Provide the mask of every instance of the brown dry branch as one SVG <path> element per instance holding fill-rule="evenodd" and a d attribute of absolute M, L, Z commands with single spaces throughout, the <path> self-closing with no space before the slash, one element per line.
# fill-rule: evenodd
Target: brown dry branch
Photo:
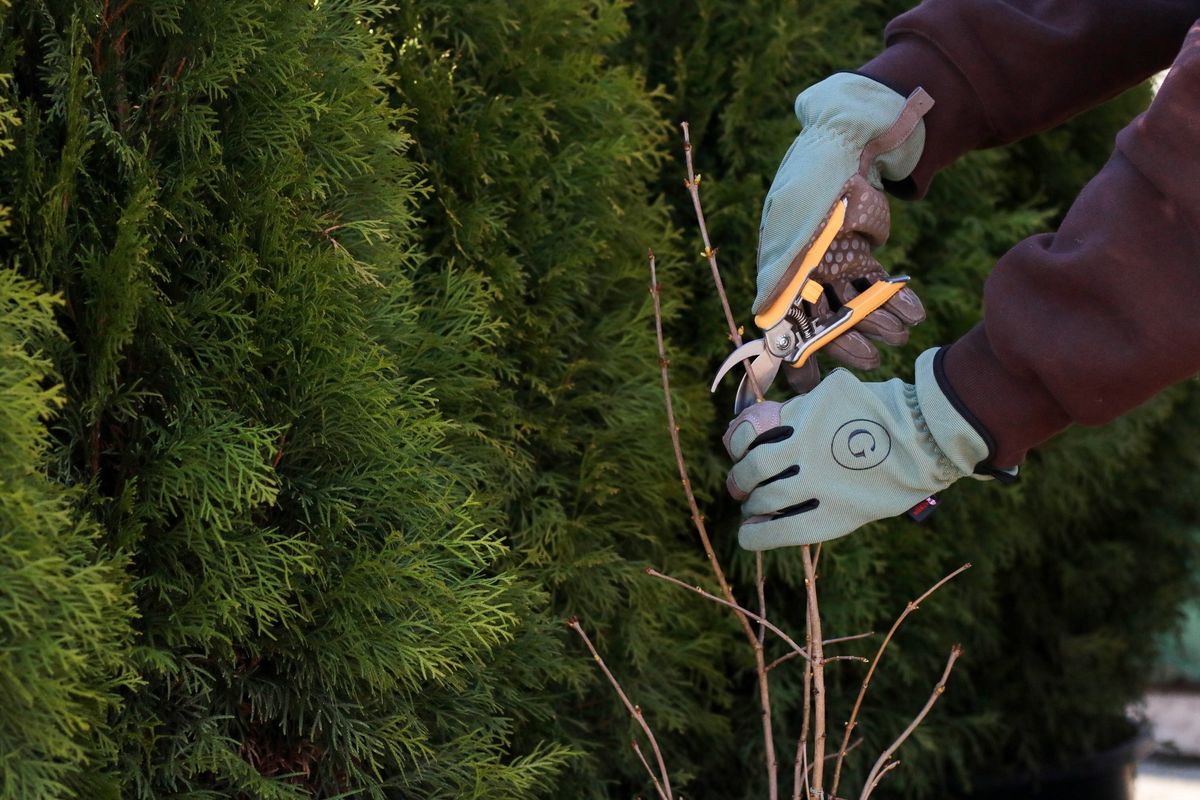
<path fill-rule="evenodd" d="M 824 640 L 823 644 L 826 646 L 864 639 L 875 635 L 875 631 L 871 631 L 858 634 L 833 638 Z"/>
<path fill-rule="evenodd" d="M 665 800 L 672 800 L 669 777 L 661 751 L 652 731 L 645 719 L 640 707 L 631 702 L 621 686 L 606 664 L 581 626 L 577 617 L 571 617 L 567 623 L 581 638 L 616 692 L 630 714 L 637 722 L 648 739 L 657 762 L 659 775 L 657 779 L 644 758 L 642 760 L 656 786 L 662 793 Z M 658 785 L 661 778 L 661 786 Z"/>
<path fill-rule="evenodd" d="M 806 545 L 801 547 L 805 576 L 805 583 L 808 602 L 808 612 L 812 627 L 812 640 L 810 653 L 813 670 L 813 729 L 814 735 L 812 763 L 814 768 L 811 783 L 811 792 L 818 797 L 822 797 L 825 760 L 824 756 L 826 733 L 826 702 L 824 674 L 823 642 L 816 585 L 817 576 L 810 546 Z"/>
<path fill-rule="evenodd" d="M 900 761 L 896 760 L 889 763 L 883 768 L 870 785 L 870 791 L 872 791 L 878 786 L 885 774 L 900 766 Z"/>
<path fill-rule="evenodd" d="M 737 616 L 750 643 L 754 654 L 764 735 L 765 756 L 768 772 L 769 800 L 778 800 L 777 760 L 774 748 L 768 678 L 766 669 L 764 645 L 749 625 L 749 614 L 735 600 L 732 591 L 713 549 L 692 486 L 683 453 L 674 413 L 669 381 L 669 362 L 666 358 L 661 311 L 660 288 L 657 279 L 655 257 L 650 250 L 648 255 L 659 362 L 670 436 L 680 476 L 693 521 L 712 569 L 728 604 L 739 612 Z M 761 564 L 759 571 L 760 598 L 762 594 Z"/>
<path fill-rule="evenodd" d="M 631 741 L 631 746 L 637 756 L 650 776 L 657 792 L 661 800 L 667 800 L 667 795 L 665 790 L 659 779 L 655 776 L 653 771 L 646 759 L 639 745 L 636 741 Z"/>
<path fill-rule="evenodd" d="M 867 657 L 851 655 L 838 655 L 836 656 L 826 656 L 823 660 L 826 664 L 837 661 L 853 661 L 863 663 L 870 663 Z M 767 665 L 768 672 L 773 670 L 785 662 L 789 661 L 802 653 L 792 651 L 776 659 Z"/>
<path fill-rule="evenodd" d="M 776 635 L 792 648 L 793 653 L 807 659 L 809 654 L 791 637 L 764 617 L 736 604 L 715 596 L 698 586 L 690 585 L 678 579 L 660 572 L 652 568 L 646 568 L 645 572 L 652 577 L 662 580 L 695 593 L 711 601 L 730 608 L 739 613 L 757 622 Z"/>
<path fill-rule="evenodd" d="M 736 348 L 742 345 L 741 333 L 734 319 L 717 262 L 716 250 L 711 243 L 699 194 L 700 176 L 695 173 L 693 164 L 689 125 L 685 120 L 681 125 L 683 133 L 685 159 L 687 171 L 685 186 L 689 192 L 705 248 L 703 254 L 708 260 L 713 280 L 724 314 L 730 338 Z M 770 800 L 778 800 L 777 770 L 772 731 L 768 673 L 765 664 L 764 644 L 766 628 L 760 624 L 755 651 L 756 666 L 762 711 L 766 756 L 768 767 Z M 756 587 L 759 600 L 760 616 L 766 617 L 765 584 L 762 552 L 755 552 Z M 748 359 L 743 361 L 744 371 L 758 403 L 764 400 L 764 387 L 759 387 Z"/>
<path fill-rule="evenodd" d="M 811 700 L 812 666 L 811 661 L 806 660 L 803 684 L 803 701 L 801 731 L 798 739 L 794 770 L 793 800 L 801 800 L 803 790 L 803 797 L 810 797 L 811 793 L 808 781 L 808 752 L 807 747 L 808 733 L 811 717 Z M 812 641 L 812 629 L 811 620 L 806 619 L 806 645 L 811 649 Z"/>
<path fill-rule="evenodd" d="M 902 623 L 911 613 L 919 608 L 920 604 L 948 582 L 971 567 L 971 563 L 966 563 L 956 569 L 937 582 L 915 600 L 908 603 L 896 620 L 881 643 L 861 685 L 845 729 L 835 769 L 831 794 L 836 795 L 848 743 L 857 723 L 857 717 L 875 671 L 890 641 Z"/>
<path fill-rule="evenodd" d="M 709 262 L 715 287 L 719 297 L 729 331 L 730 338 L 736 347 L 740 347 L 742 343 L 741 333 L 732 313 L 720 273 L 716 256 L 717 251 L 711 244 L 699 195 L 699 187 L 702 177 L 695 174 L 692 156 L 693 147 L 690 141 L 689 125 L 686 121 L 681 123 L 683 133 L 685 158 L 687 170 L 685 185 L 691 197 L 698 224 L 705 247 L 703 254 Z M 753 377 L 747 360 L 744 364 L 757 400 L 761 402 L 763 398 L 763 387 L 759 387 Z"/>
<path fill-rule="evenodd" d="M 729 603 L 739 608 L 723 570 L 712 546 L 703 517 L 696 500 L 683 454 L 670 391 L 669 370 L 669 361 L 666 357 L 661 312 L 660 287 L 657 281 L 655 256 L 652 250 L 648 254 L 651 279 L 650 293 L 653 301 L 656 335 L 663 392 L 669 432 L 678 470 L 693 523 L 699 535 L 703 549 L 720 587 L 722 594 Z M 756 638 L 745 616 L 738 614 L 746 636 L 752 640 Z"/>
<path fill-rule="evenodd" d="M 892 756 L 921 723 L 937 701 L 944 694 L 947 681 L 956 661 L 962 652 L 961 646 L 956 645 L 952 648 L 942 676 L 922 709 L 901 734 L 879 757 L 864 783 L 864 787 L 859 800 L 866 800 L 885 774 L 899 762 L 887 763 Z"/>

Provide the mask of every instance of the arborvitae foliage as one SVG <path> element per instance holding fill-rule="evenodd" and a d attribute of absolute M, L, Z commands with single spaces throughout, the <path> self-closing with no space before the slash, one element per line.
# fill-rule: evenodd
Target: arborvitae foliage
<path fill-rule="evenodd" d="M 475 437 L 461 444 L 479 458 L 480 489 L 503 519 L 515 556 L 553 596 L 548 617 L 560 636 L 526 659 L 555 659 L 553 680 L 529 706 L 547 721 L 531 720 L 527 736 L 560 738 L 591 754 L 557 790 L 557 797 L 624 796 L 645 786 L 644 772 L 628 746 L 635 727 L 561 620 L 577 613 L 673 747 L 671 768 L 680 777 L 695 773 L 707 761 L 736 759 L 728 734 L 722 647 L 735 630 L 730 618 L 640 573 L 645 565 L 661 566 L 690 581 L 706 571 L 688 524 L 664 422 L 648 290 L 647 246 L 658 250 L 669 315 L 681 314 L 684 285 L 665 206 L 650 199 L 664 153 L 673 145 L 648 91 L 634 70 L 613 65 L 605 54 L 626 32 L 622 3 L 587 0 L 473 0 L 447 3 L 404 1 L 388 25 L 393 37 L 397 101 L 417 109 L 412 130 L 431 193 L 422 209 L 430 261 L 425 267 L 426 282 L 471 274 L 487 289 L 491 306 L 486 321 L 428 314 L 429 328 L 452 333 L 457 354 L 445 364 L 460 379 L 468 356 L 472 380 L 439 390 L 442 410 L 474 424 Z M 681 425 L 691 452 L 703 452 L 708 404 L 697 373 L 684 398 Z M 481 338 L 467 324 L 499 326 L 499 336 Z M 678 376 L 695 368 L 682 354 L 673 364 Z M 625 776 L 634 788 L 611 785 Z"/>
<path fill-rule="evenodd" d="M 64 338 L 47 332 L 48 307 L 28 284 L 5 278 L 5 300 L 21 312 L 3 327 L 4 388 L 19 395 L 5 404 L 2 511 L 46 554 L 32 565 L 46 574 L 45 636 L 61 635 L 60 651 L 41 653 L 61 682 L 20 660 L 29 744 L 3 772 L 42 781 L 81 761 L 92 779 L 91 796 L 296 797 L 308 796 L 525 797 L 547 782 L 564 754 L 545 748 L 515 763 L 507 758 L 509 678 L 487 661 L 518 627 L 514 610 L 539 602 L 495 561 L 505 551 L 460 477 L 471 469 L 447 443 L 456 427 L 437 410 L 434 392 L 446 358 L 419 325 L 419 312 L 440 302 L 481 317 L 487 308 L 477 286 L 449 274 L 436 297 L 419 296 L 411 278 L 421 267 L 412 236 L 416 192 L 400 113 L 390 108 L 382 77 L 383 47 L 370 24 L 380 8 L 368 1 L 299 3 L 282 0 L 17 3 L 0 31 L 6 102 L 22 116 L 13 151 L 0 162 L 19 270 L 64 298 L 57 314 Z M 122 672 L 113 662 L 127 616 L 104 555 L 129 553 L 128 574 L 137 611 L 137 640 L 128 664 L 137 671 L 101 745 L 83 752 Z M 54 426 L 52 478 L 72 488 L 81 522 L 63 508 L 63 490 L 39 484 L 37 419 L 60 394 L 38 386 L 46 364 L 19 355 L 34 328 L 63 380 L 65 405 Z M 0 605 L 6 632 L 38 609 L 17 608 L 5 593 Z M 6 664 L 1 735 L 7 760 L 12 716 Z M 455 357 L 474 370 L 489 354 L 455 348 Z M 10 571 L 14 545 L 0 538 L 0 570 Z M 44 784 L 43 796 L 74 795 Z M 92 641 L 76 643 L 104 618 Z M 9 796 L 35 796 L 8 784 Z"/>
<path fill-rule="evenodd" d="M 0 797 L 37 799 L 91 794 L 97 785 L 88 773 L 114 756 L 106 717 L 119 703 L 118 691 L 133 684 L 125 663 L 130 650 L 132 605 L 123 571 L 124 559 L 97 548 L 98 526 L 72 508 L 78 496 L 47 478 L 48 423 L 54 419 L 64 397 L 47 357 L 33 349 L 35 340 L 58 336 L 52 313 L 58 301 L 4 263 L 0 267 L 0 709 Z M 0 155 L 11 151 L 10 127 L 19 122 L 9 103 L 0 100 Z M 8 236 L 8 208 L 0 205 L 0 238 Z"/>
<path fill-rule="evenodd" d="M 877 677 L 859 731 L 868 741 L 850 761 L 855 772 L 902 728 L 930 690 L 951 642 L 962 641 L 966 648 L 946 698 L 901 754 L 906 765 L 890 777 L 910 797 L 945 797 L 947 788 L 987 773 L 1055 764 L 1113 744 L 1130 733 L 1123 711 L 1139 695 L 1152 658 L 1154 633 L 1172 625 L 1196 552 L 1180 529 L 1193 515 L 1197 455 L 1182 430 L 1190 430 L 1200 401 L 1195 392 L 1179 388 L 1107 429 L 1073 431 L 1029 459 L 1021 485 L 1010 489 L 967 481 L 954 488 L 930 525 L 890 520 L 825 548 L 823 559 L 825 630 L 846 633 L 879 628 L 936 578 L 968 559 L 977 566 L 933 599 L 902 631 Z M 753 295 L 755 237 L 762 199 L 786 147 L 799 129 L 790 107 L 797 92 L 836 69 L 853 69 L 880 49 L 884 23 L 909 4 L 704 0 L 666 6 L 642 3 L 629 9 L 634 31 L 622 51 L 672 96 L 663 107 L 669 119 L 691 121 L 714 239 L 720 248 L 735 306 L 745 309 Z M 999 255 L 1025 235 L 1050 228 L 1083 183 L 1105 162 L 1114 132 L 1148 101 L 1140 90 L 1060 131 L 1008 150 L 976 153 L 938 178 L 930 197 L 917 205 L 894 202 L 893 238 L 881 260 L 897 273 L 910 273 L 931 314 L 907 347 L 887 354 L 881 375 L 904 375 L 921 349 L 951 341 L 979 319 L 981 283 Z M 714 764 L 718 777 L 704 791 L 730 797 L 762 797 L 758 722 L 752 704 L 743 704 L 738 739 L 749 744 L 738 764 Z M 773 605 L 794 630 L 802 630 L 802 574 L 797 553 L 769 555 Z M 714 300 L 695 304 L 685 340 L 694 351 L 715 360 L 728 352 Z M 795 734 L 801 672 L 798 668 L 772 673 L 780 734 Z M 690 226 L 691 206 L 678 186 L 678 164 L 668 164 L 661 180 L 680 226 Z M 836 719 L 860 679 L 853 665 L 845 665 L 830 692 Z M 728 406 L 729 386 L 718 402 L 712 452 Z M 730 503 L 722 513 L 730 543 L 738 513 Z M 753 687 L 745 674 L 740 696 L 751 698 Z M 703 297 L 705 276 L 696 273 L 695 291 Z"/>

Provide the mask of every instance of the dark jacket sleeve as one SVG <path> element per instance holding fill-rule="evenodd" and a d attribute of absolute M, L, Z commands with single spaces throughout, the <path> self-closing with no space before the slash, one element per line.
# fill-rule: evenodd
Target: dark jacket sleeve
<path fill-rule="evenodd" d="M 1020 243 L 1000 260 L 985 285 L 984 322 L 950 347 L 945 358 L 946 378 L 996 440 L 995 465 L 1018 464 L 1027 450 L 1071 423 L 1102 424 L 1137 406 L 1162 389 L 1200 372 L 1200 107 L 1200 24 L 1194 25 L 1149 109 L 1118 134 L 1116 149 L 1106 166 L 1081 192 L 1056 233 L 1035 236 Z"/>
<path fill-rule="evenodd" d="M 858 70 L 906 95 L 920 85 L 935 99 L 935 106 L 925 119 L 927 136 L 924 153 L 910 180 L 896 190 L 900 195 L 923 196 L 936 172 L 970 150 L 1005 144 L 1049 128 L 1132 87 L 1170 64 L 1192 22 L 1200 16 L 1200 0 L 927 0 L 892 21 L 885 30 L 886 50 Z"/>
<path fill-rule="evenodd" d="M 1200 371 L 1200 148 L 1200 22 L 1175 39 L 1176 58 L 1150 108 L 1119 133 L 1112 158 L 1074 202 L 1056 233 L 1034 236 L 1018 244 L 1000 260 L 985 285 L 984 321 L 947 349 L 943 363 L 948 384 L 994 439 L 992 464 L 1007 467 L 1023 461 L 1026 451 L 1071 424 L 1100 425 L 1135 407 L 1166 387 Z M 909 38 L 925 59 L 934 49 L 942 60 L 939 80 L 950 81 L 944 65 L 954 58 L 958 91 L 943 83 L 944 96 L 966 115 L 965 133 L 950 132 L 933 153 L 948 162 L 950 153 L 1002 142 L 1047 126 L 1157 70 L 1161 50 L 1178 21 L 1152 12 L 1161 3 L 927 3 L 889 27 L 889 37 Z M 951 42 L 920 24 L 921 36 L 910 32 L 923 9 L 987 9 L 997 25 L 1017 8 L 1054 10 L 1058 19 L 1089 16 L 1077 9 L 1105 7 L 1118 18 L 1110 31 L 1106 22 L 1081 20 L 1074 33 L 1043 18 L 1029 21 L 1037 41 L 1049 42 L 1069 73 L 1095 74 L 1095 82 L 1066 79 L 1071 96 L 1059 95 L 1052 65 L 1042 61 L 1038 72 L 1014 55 L 986 55 L 1000 50 L 975 37 L 979 26 L 960 19 L 943 30 L 954 31 Z M 1139 55 L 1122 54 L 1117 39 L 1130 43 L 1160 42 Z M 919 166 L 918 188 L 925 185 L 940 164 Z M 1020 42 L 1019 51 L 1029 46 L 1013 27 L 996 31 Z M 1101 53 L 1123 61 L 1119 70 Z M 939 104 L 938 91 L 921 80 Z M 980 76 L 989 68 L 1000 71 L 986 79 Z"/>

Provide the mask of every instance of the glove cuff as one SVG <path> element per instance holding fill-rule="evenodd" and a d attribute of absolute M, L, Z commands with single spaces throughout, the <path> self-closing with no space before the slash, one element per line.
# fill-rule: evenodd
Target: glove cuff
<path fill-rule="evenodd" d="M 974 474 L 979 466 L 990 459 L 993 449 L 990 435 L 978 423 L 970 412 L 962 406 L 948 386 L 943 385 L 944 377 L 940 375 L 942 348 L 933 348 L 922 353 L 917 359 L 914 384 L 915 399 L 920 410 L 917 426 L 920 433 L 928 436 L 937 452 L 938 466 L 943 472 L 943 479 L 952 480 Z"/>
<path fill-rule="evenodd" d="M 912 173 L 921 157 L 925 141 L 925 127 L 921 118 L 934 103 L 921 89 L 907 99 L 885 85 L 863 75 L 848 72 L 835 74 L 805 90 L 796 99 L 795 112 L 804 129 L 804 135 L 815 137 L 827 136 L 839 140 L 847 149 L 860 156 L 859 171 L 876 189 L 883 190 L 883 180 L 900 181 Z"/>

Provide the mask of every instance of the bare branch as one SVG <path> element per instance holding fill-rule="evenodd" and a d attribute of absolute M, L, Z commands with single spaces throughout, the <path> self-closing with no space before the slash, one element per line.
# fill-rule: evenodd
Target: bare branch
<path fill-rule="evenodd" d="M 838 760 L 835 769 L 834 779 L 831 793 L 836 795 L 846 750 L 846 746 L 857 724 L 857 717 L 871 680 L 885 650 L 903 621 L 914 611 L 918 609 L 921 603 L 948 582 L 971 567 L 967 562 L 941 579 L 915 600 L 909 603 L 895 621 L 882 642 L 862 683 L 845 729 Z"/>
<path fill-rule="evenodd" d="M 759 604 L 759 615 L 764 618 L 767 616 L 765 594 L 765 582 L 763 566 L 763 555 L 761 551 L 755 552 L 756 578 L 756 585 Z M 766 631 L 765 627 L 760 623 L 758 635 L 758 642 L 761 647 L 764 644 Z"/>
<path fill-rule="evenodd" d="M 942 676 L 922 709 L 896 740 L 881 754 L 868 776 L 859 800 L 866 800 L 885 774 L 899 762 L 884 766 L 892 756 L 921 723 L 945 691 L 947 681 L 956 661 L 962 653 L 961 646 L 955 645 L 952 649 Z"/>
<path fill-rule="evenodd" d="M 853 752 L 855 749 L 863 744 L 864 740 L 861 736 L 847 748 L 847 753 Z M 825 755 L 825 761 L 829 761 L 835 759 L 839 754 L 835 752 Z M 806 768 L 811 772 L 811 764 Z M 828 797 L 833 798 L 832 793 Z"/>
<path fill-rule="evenodd" d="M 793 783 L 793 800 L 802 800 L 809 797 L 806 784 L 808 775 L 806 765 L 807 751 L 805 746 L 805 737 L 801 736 L 797 741 L 797 752 L 794 766 Z"/>
<path fill-rule="evenodd" d="M 847 655 L 837 655 L 839 656 L 825 657 L 822 659 L 826 664 L 837 661 L 851 661 L 863 663 L 869 663 L 869 659 L 863 656 Z M 794 651 L 792 651 L 772 661 L 766 668 L 768 672 L 772 671 L 783 663 L 791 660 L 800 654 Z"/>
<path fill-rule="evenodd" d="M 843 643 L 868 638 L 875 635 L 875 631 L 870 631 L 863 633 L 847 636 L 833 638 L 824 640 L 823 644 L 827 646 L 833 644 Z"/>
<path fill-rule="evenodd" d="M 724 313 L 729 332 L 729 337 L 736 347 L 741 347 L 742 337 L 731 310 L 717 263 L 716 251 L 711 244 L 699 195 L 699 186 L 702 176 L 697 176 L 694 171 L 689 126 L 686 121 L 681 123 L 683 133 L 685 157 L 688 176 L 684 183 L 691 197 L 695 213 L 705 247 L 703 255 L 708 259 L 714 282 Z M 746 371 L 746 376 L 754 392 L 757 401 L 762 402 L 764 387 L 759 386 L 752 373 L 749 360 L 744 360 L 743 365 Z"/>
<path fill-rule="evenodd" d="M 683 456 L 670 393 L 668 369 L 662 327 L 660 288 L 657 281 L 654 254 L 650 252 L 651 291 L 655 315 L 656 333 L 664 395 L 667 411 L 669 428 L 678 468 L 694 523 L 711 566 L 726 599 L 735 610 L 740 609 L 712 548 L 692 487 Z M 739 613 L 738 617 L 753 648 L 762 714 L 765 758 L 767 763 L 770 800 L 778 800 L 777 760 L 774 747 L 769 688 L 762 637 L 754 635 L 745 613 Z M 691 148 L 685 124 L 685 145 L 689 174 L 689 185 L 717 290 L 723 304 L 731 337 L 740 346 L 741 340 L 732 316 L 716 262 L 715 252 L 709 241 L 697 190 L 699 179 L 692 177 Z M 747 359 L 743 364 L 757 399 L 761 401 L 764 397 L 750 369 L 750 363 Z M 760 579 L 759 591 L 765 615 L 765 603 Z M 761 555 L 759 564 L 761 576 Z"/>
<path fill-rule="evenodd" d="M 667 795 L 661 783 L 655 775 L 652 769 L 646 759 L 638 743 L 634 739 L 631 743 L 632 748 L 636 754 L 651 778 L 658 794 L 661 800 L 668 800 Z"/>
<path fill-rule="evenodd" d="M 879 784 L 882 780 L 885 774 L 898 767 L 901 762 L 897 760 L 889 763 L 883 768 L 870 785 L 869 791 L 873 791 Z"/>
<path fill-rule="evenodd" d="M 803 684 L 803 702 L 801 732 L 797 744 L 797 753 L 794 778 L 793 800 L 801 800 L 801 789 L 804 793 L 804 798 L 811 798 L 811 792 L 809 784 L 809 771 L 806 766 L 808 761 L 808 737 L 811 718 L 811 702 L 812 664 L 810 660 L 806 660 Z M 811 620 L 806 613 L 806 645 L 811 649 L 813 639 Z"/>
<path fill-rule="evenodd" d="M 624 704 L 631 715 L 643 730 L 651 746 L 656 759 L 666 800 L 672 800 L 670 781 L 658 743 L 639 706 L 632 704 L 621 686 L 606 664 L 581 626 L 577 617 L 573 617 L 566 622 L 581 638 Z M 655 775 L 651 770 L 650 774 L 653 779 Z"/>
<path fill-rule="evenodd" d="M 651 250 L 648 255 L 651 278 L 650 292 L 652 297 L 655 317 L 656 335 L 662 384 L 669 431 L 679 473 L 694 525 L 700 538 L 703 549 L 728 605 L 740 612 L 744 611 L 734 598 L 732 589 L 716 556 L 694 493 L 682 450 L 678 428 L 674 413 L 669 380 L 669 362 L 666 357 L 661 312 L 660 287 L 657 281 L 655 256 Z M 744 613 L 739 613 L 738 618 L 749 641 L 753 645 L 757 639 Z"/>
<path fill-rule="evenodd" d="M 814 733 L 812 790 L 817 797 L 822 797 L 824 770 L 824 756 L 826 733 L 826 706 L 822 636 L 816 585 L 817 580 L 811 546 L 806 545 L 801 548 L 805 574 L 805 584 L 808 603 L 808 612 L 812 627 L 812 640 L 810 646 L 811 660 L 813 671 L 813 729 Z"/>
<path fill-rule="evenodd" d="M 683 581 L 660 572 L 653 568 L 646 568 L 645 572 L 649 575 L 690 591 L 694 592 L 707 599 L 718 604 L 732 608 L 742 614 L 763 625 L 787 644 L 802 658 L 808 658 L 808 654 L 787 634 L 768 620 L 749 610 L 711 594 L 698 586 L 690 585 Z"/>

